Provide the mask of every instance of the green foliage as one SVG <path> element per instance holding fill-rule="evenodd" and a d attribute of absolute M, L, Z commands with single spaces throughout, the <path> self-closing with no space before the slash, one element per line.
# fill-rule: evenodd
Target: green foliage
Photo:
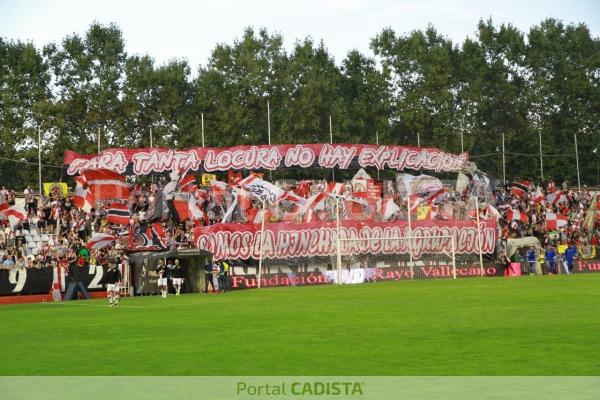
<path fill-rule="evenodd" d="M 598 135 L 600 128 L 600 40 L 583 24 L 566 24 L 554 19 L 546 19 L 525 33 L 508 24 L 496 25 L 490 20 L 479 20 L 474 37 L 455 44 L 432 26 L 402 35 L 385 28 L 371 40 L 372 58 L 354 50 L 336 62 L 323 42 L 316 43 L 309 37 L 297 41 L 288 54 L 281 35 L 247 28 L 240 39 L 216 45 L 207 64 L 199 67 L 194 77 L 186 60 L 172 60 L 160 66 L 148 55 L 127 55 L 122 31 L 116 26 L 93 23 L 83 37 L 76 34 L 38 49 L 33 44 L 0 39 L 0 180 L 12 186 L 37 182 L 35 164 L 23 164 L 15 175 L 11 159 L 37 162 L 37 126 L 42 127 L 43 163 L 60 166 L 65 148 L 88 154 L 97 151 L 99 129 L 102 147 L 149 147 L 151 129 L 154 146 L 177 147 L 200 146 L 203 114 L 206 146 L 224 146 L 268 143 L 267 101 L 270 106 L 272 143 L 298 143 L 329 142 L 330 116 L 334 142 L 375 143 L 377 131 L 380 144 L 420 144 L 458 153 L 464 147 L 483 170 L 501 177 L 501 137 L 506 139 L 507 178 L 540 178 L 539 136 L 543 141 L 544 177 L 575 182 L 574 134 L 578 135 L 582 183 L 596 184 L 600 174 L 599 161 L 592 149 L 600 147 Z M 47 179 L 60 179 L 60 169 L 45 169 Z"/>

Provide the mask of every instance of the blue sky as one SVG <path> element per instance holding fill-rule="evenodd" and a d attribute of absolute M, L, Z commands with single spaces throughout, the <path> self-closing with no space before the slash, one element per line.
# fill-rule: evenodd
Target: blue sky
<path fill-rule="evenodd" d="M 121 0 L 81 1 L 71 0 L 0 0 L 0 37 L 32 41 L 39 46 L 49 42 L 58 42 L 67 35 L 74 33 L 83 34 L 93 20 L 103 23 L 115 22 L 123 32 L 129 54 L 150 54 L 159 64 L 173 58 L 186 58 L 194 71 L 200 63 L 205 65 L 216 43 L 230 43 L 241 34 L 245 26 L 265 27 L 271 32 L 278 32 L 284 36 L 286 48 L 290 49 L 295 40 L 310 36 L 316 41 L 322 40 L 339 63 L 351 49 L 357 49 L 366 54 L 371 54 L 368 41 L 385 27 L 392 27 L 398 34 L 424 28 L 431 22 L 440 32 L 459 43 L 467 36 L 473 37 L 477 21 L 482 18 L 492 17 L 496 24 L 510 22 L 522 31 L 548 17 L 554 17 L 567 22 L 585 22 L 596 37 L 600 36 L 600 0 L 550 1 L 516 1 L 512 0 L 492 1 L 459 0 L 453 1 L 429 0 L 418 1 L 366 0 L 298 0 L 294 1 L 250 0 L 191 1 Z"/>

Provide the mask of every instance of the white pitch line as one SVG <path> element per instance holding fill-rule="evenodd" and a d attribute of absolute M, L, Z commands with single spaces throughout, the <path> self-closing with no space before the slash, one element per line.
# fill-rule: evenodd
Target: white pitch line
<path fill-rule="evenodd" d="M 107 305 L 93 304 L 78 303 L 72 302 L 43 302 L 39 304 L 45 304 L 62 305 L 79 306 L 96 307 L 111 308 L 106 304 Z M 124 305 L 120 305 L 112 308 L 132 308 L 141 309 L 150 308 L 148 307 L 138 306 Z"/>

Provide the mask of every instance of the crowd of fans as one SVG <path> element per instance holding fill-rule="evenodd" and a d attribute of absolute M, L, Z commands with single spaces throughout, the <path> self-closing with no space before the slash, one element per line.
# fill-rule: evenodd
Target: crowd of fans
<path fill-rule="evenodd" d="M 57 193 L 49 197 L 37 196 L 29 186 L 20 194 L 2 186 L 0 197 L 13 206 L 18 198 L 24 198 L 28 217 L 12 228 L 7 219 L 0 220 L 0 262 L 2 268 L 42 268 L 74 264 L 81 265 L 95 263 L 102 265 L 127 260 L 127 251 L 135 248 L 136 232 L 154 219 L 160 223 L 164 231 L 164 244 L 168 250 L 193 247 L 193 231 L 196 226 L 214 224 L 222 221 L 244 223 L 252 222 L 262 206 L 261 201 L 251 196 L 246 197 L 247 204 L 240 200 L 239 192 L 224 184 L 196 187 L 186 195 L 196 197 L 203 217 L 180 221 L 166 201 L 163 205 L 165 183 L 131 184 L 130 197 L 127 203 L 131 214 L 129 224 L 110 224 L 107 218 L 108 202 L 96 203 L 88 213 L 74 206 L 73 196 Z M 579 255 L 585 258 L 593 258 L 600 241 L 600 231 L 595 218 L 595 195 L 587 189 L 570 191 L 567 187 L 557 188 L 549 181 L 538 186 L 532 185 L 524 192 L 515 192 L 509 185 L 487 192 L 479 192 L 479 218 L 498 218 L 499 242 L 497 248 L 502 251 L 505 239 L 532 236 L 538 238 L 544 250 L 556 251 L 559 246 L 570 245 L 576 247 Z M 473 219 L 477 217 L 473 193 L 474 182 L 459 192 L 453 189 L 427 202 L 421 201 L 421 207 L 428 207 L 427 219 Z M 376 220 L 383 220 L 382 200 L 391 199 L 398 208 L 387 220 L 403 220 L 409 217 L 409 205 L 395 181 L 383 181 L 378 204 L 366 203 L 362 204 L 363 217 Z M 268 222 L 292 221 L 301 223 L 307 217 L 298 212 L 298 203 L 285 197 L 280 202 L 266 206 Z M 327 181 L 286 181 L 276 183 L 286 191 L 304 199 L 326 190 Z M 337 199 L 333 196 L 326 196 L 318 207 L 313 208 L 314 220 L 335 220 Z M 94 232 L 108 233 L 120 238 L 114 245 L 98 250 L 89 250 L 85 245 Z M 558 229 L 550 229 L 546 221 L 547 212 L 566 217 L 566 223 Z M 518 211 L 526 217 L 510 220 L 508 210 Z M 548 193 L 561 193 L 560 201 L 549 202 Z M 352 183 L 345 182 L 345 196 L 352 197 Z M 412 219 L 419 219 L 417 207 L 411 207 Z M 343 218 L 357 218 L 342 207 Z"/>

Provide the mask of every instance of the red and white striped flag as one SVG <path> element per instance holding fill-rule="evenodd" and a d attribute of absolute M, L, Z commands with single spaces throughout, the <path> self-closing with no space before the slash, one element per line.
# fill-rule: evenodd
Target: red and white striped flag
<path fill-rule="evenodd" d="M 125 177 L 113 171 L 102 169 L 96 170 L 85 170 L 82 175 L 85 179 L 85 183 L 96 200 L 111 200 L 113 199 L 128 200 L 130 193 L 129 189 L 125 181 Z"/>
<path fill-rule="evenodd" d="M 507 212 L 507 219 L 510 221 L 514 220 L 518 220 L 522 222 L 523 224 L 527 224 L 529 221 L 528 215 L 525 213 L 518 210 L 510 209 Z"/>
<path fill-rule="evenodd" d="M 130 223 L 129 222 L 131 217 L 131 213 L 129 207 L 125 204 L 115 203 L 111 203 L 107 211 L 107 220 L 109 223 L 126 225 Z"/>
<path fill-rule="evenodd" d="M 529 189 L 531 185 L 528 181 L 518 181 L 520 182 L 515 182 L 511 183 L 511 193 L 515 196 L 519 198 L 523 197 L 527 194 Z"/>
<path fill-rule="evenodd" d="M 553 213 L 546 213 L 545 216 L 546 224 L 546 228 L 550 230 L 556 230 L 567 225 L 568 221 L 567 217 L 559 214 Z"/>
<path fill-rule="evenodd" d="M 343 194 L 345 189 L 344 184 L 336 182 L 329 182 L 328 184 L 327 191 L 328 193 L 337 195 L 341 195 Z"/>
<path fill-rule="evenodd" d="M 0 212 L 0 216 L 8 219 L 11 227 L 14 227 L 27 218 L 27 212 L 24 207 L 25 206 L 19 205 L 14 205 L 14 206 L 6 208 Z"/>
<path fill-rule="evenodd" d="M 182 192 L 190 192 L 194 186 L 196 182 L 196 176 L 193 174 L 189 174 L 185 176 L 179 181 L 179 187 Z"/>
<path fill-rule="evenodd" d="M 549 193 L 546 197 L 547 204 L 548 203 L 552 205 L 556 205 L 562 202 L 567 202 L 567 199 L 565 195 L 560 191 L 555 191 L 551 193 Z"/>
<path fill-rule="evenodd" d="M 114 236 L 109 234 L 96 232 L 92 236 L 90 240 L 86 244 L 87 249 L 101 249 L 109 245 L 118 238 Z"/>
<path fill-rule="evenodd" d="M 320 210 L 324 208 L 325 202 L 327 195 L 325 192 L 320 192 L 309 197 L 303 205 L 299 209 L 299 213 L 303 214 L 303 222 L 308 223 L 306 222 L 311 222 L 313 217 L 316 210 Z"/>

